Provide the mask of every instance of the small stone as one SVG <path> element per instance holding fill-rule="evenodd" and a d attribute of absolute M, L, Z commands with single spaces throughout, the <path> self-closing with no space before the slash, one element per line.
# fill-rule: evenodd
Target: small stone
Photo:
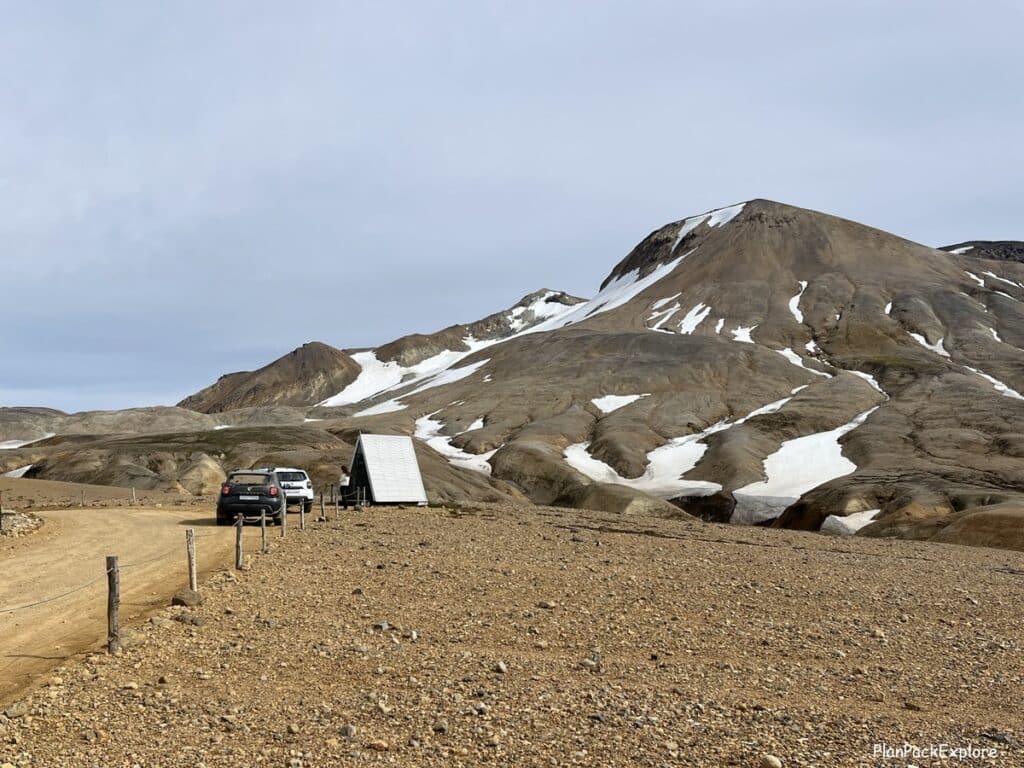
<path fill-rule="evenodd" d="M 449 728 L 447 720 L 443 719 L 438 719 L 440 720 L 435 721 L 432 727 L 432 730 L 437 733 L 441 733 L 442 734 L 447 733 Z"/>
<path fill-rule="evenodd" d="M 505 674 L 508 672 L 508 668 L 505 662 L 500 660 L 493 666 L 493 671 L 500 674 Z"/>
<path fill-rule="evenodd" d="M 773 755 L 767 754 L 762 757 L 761 764 L 761 768 L 783 768 L 783 763 L 779 758 Z"/>
<path fill-rule="evenodd" d="M 589 658 L 585 658 L 579 662 L 579 666 L 591 671 L 597 670 L 599 664 L 593 659 Z"/>
<path fill-rule="evenodd" d="M 11 719 L 17 719 L 23 717 L 28 714 L 28 706 L 23 702 L 15 702 L 7 707 L 4 711 L 4 714 Z"/>
<path fill-rule="evenodd" d="M 536 604 L 538 608 L 549 610 L 556 608 L 556 603 L 548 600 L 544 600 L 540 601 Z"/>
<path fill-rule="evenodd" d="M 386 621 L 381 621 L 373 624 L 373 629 L 381 631 L 387 631 L 391 628 L 389 623 Z"/>
<path fill-rule="evenodd" d="M 363 595 L 364 593 L 363 589 L 359 587 L 352 589 L 351 595 Z"/>
<path fill-rule="evenodd" d="M 120 687 L 124 690 L 136 690 L 140 687 L 137 682 L 128 682 Z"/>
<path fill-rule="evenodd" d="M 298 725 L 292 723 L 287 726 L 287 730 L 289 734 L 294 735 L 298 734 L 300 731 Z"/>
<path fill-rule="evenodd" d="M 190 589 L 186 589 L 178 592 L 172 597 L 171 606 L 182 606 L 191 608 L 196 607 L 202 604 L 203 599 L 199 593 Z"/>
<path fill-rule="evenodd" d="M 52 687 L 58 687 L 63 685 L 63 678 L 55 676 L 47 679 L 47 686 Z"/>
<path fill-rule="evenodd" d="M 367 748 L 379 752 L 388 751 L 390 747 L 389 743 L 387 741 L 380 739 L 375 739 L 367 742 L 366 744 Z"/>
<path fill-rule="evenodd" d="M 344 737 L 350 739 L 355 737 L 356 733 L 356 728 L 350 724 L 346 724 L 339 729 L 339 734 Z"/>
<path fill-rule="evenodd" d="M 161 675 L 158 679 L 158 684 L 162 685 L 166 685 L 169 684 L 170 680 L 168 676 L 166 675 Z"/>
<path fill-rule="evenodd" d="M 872 637 L 879 639 L 884 639 L 885 635 L 884 631 L 879 627 L 874 627 L 871 632 Z"/>

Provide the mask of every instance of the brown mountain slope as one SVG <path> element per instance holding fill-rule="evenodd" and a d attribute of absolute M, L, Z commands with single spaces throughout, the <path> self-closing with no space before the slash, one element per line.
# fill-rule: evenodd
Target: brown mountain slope
<path fill-rule="evenodd" d="M 216 383 L 181 401 L 178 406 L 205 413 L 216 413 L 248 407 L 273 405 L 300 406 L 313 405 L 343 388 L 358 376 L 359 367 L 347 353 L 320 342 L 310 342 L 256 371 L 232 373 L 221 377 Z"/>

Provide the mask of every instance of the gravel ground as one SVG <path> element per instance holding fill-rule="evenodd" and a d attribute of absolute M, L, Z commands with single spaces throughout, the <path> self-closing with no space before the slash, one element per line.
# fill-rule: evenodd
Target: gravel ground
<path fill-rule="evenodd" d="M 286 766 L 387 765 L 448 766 L 793 766 L 1024 765 L 1024 718 L 1020 706 L 1024 667 L 1024 626 L 1020 614 L 1024 554 L 898 541 L 835 539 L 809 534 L 540 508 L 520 509 L 481 505 L 468 509 L 372 509 L 299 531 L 294 516 L 285 540 L 274 530 L 269 554 L 251 554 L 247 571 L 217 573 L 202 586 L 205 603 L 195 608 L 167 608 L 138 627 L 120 657 L 98 654 L 64 668 L 0 717 L 0 759 L 16 766 Z M 878 757 L 875 743 L 998 749 L 992 761 Z M 259 533 L 250 528 L 247 544 L 253 552 Z"/>
<path fill-rule="evenodd" d="M 2 509 L 0 513 L 0 535 L 12 537 L 22 536 L 37 530 L 42 524 L 42 520 L 35 515 L 25 512 L 19 512 L 14 510 Z"/>

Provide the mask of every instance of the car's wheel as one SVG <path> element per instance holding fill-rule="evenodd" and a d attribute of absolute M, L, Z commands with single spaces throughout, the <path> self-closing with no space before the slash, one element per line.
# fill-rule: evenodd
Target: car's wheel
<path fill-rule="evenodd" d="M 306 500 L 303 502 L 304 510 L 305 514 L 310 514 L 313 509 L 313 500 Z"/>
<path fill-rule="evenodd" d="M 276 526 L 281 526 L 282 524 L 283 516 L 284 512 L 278 512 L 273 515 L 273 524 Z"/>

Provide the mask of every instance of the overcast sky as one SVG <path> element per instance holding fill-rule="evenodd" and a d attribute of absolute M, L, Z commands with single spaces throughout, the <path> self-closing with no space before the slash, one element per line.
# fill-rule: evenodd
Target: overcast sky
<path fill-rule="evenodd" d="M 359 347 L 482 317 L 543 286 L 590 296 L 614 264 L 649 231 L 669 221 L 741 200 L 765 197 L 843 215 L 935 246 L 971 238 L 1024 238 L 1020 184 L 1024 174 L 1023 25 L 1021 3 L 905 2 L 453 2 L 8 2 L 0 9 L 0 405 L 42 405 L 72 410 L 172 403 L 226 372 L 258 367 L 308 340 Z"/>

